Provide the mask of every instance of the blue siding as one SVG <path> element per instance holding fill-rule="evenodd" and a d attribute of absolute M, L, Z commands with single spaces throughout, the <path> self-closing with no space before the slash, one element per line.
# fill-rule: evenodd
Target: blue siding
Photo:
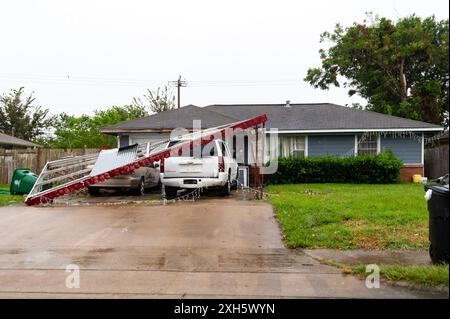
<path fill-rule="evenodd" d="M 354 150 L 355 140 L 354 135 L 308 135 L 308 156 L 323 156 L 327 155 L 334 156 L 354 156 Z"/>
<path fill-rule="evenodd" d="M 124 147 L 129 146 L 129 136 L 127 135 L 120 135 L 119 143 L 119 147 Z"/>
<path fill-rule="evenodd" d="M 410 137 L 401 138 L 403 137 L 396 137 L 388 136 L 386 137 L 381 137 L 380 141 L 381 145 L 381 151 L 384 152 L 388 149 L 391 149 L 396 157 L 403 161 L 403 163 L 410 164 L 420 164 L 422 159 L 422 149 L 421 140 Z"/>

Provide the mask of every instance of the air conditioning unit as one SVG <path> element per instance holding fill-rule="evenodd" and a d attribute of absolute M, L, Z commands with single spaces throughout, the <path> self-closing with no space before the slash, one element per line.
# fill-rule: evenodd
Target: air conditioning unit
<path fill-rule="evenodd" d="M 248 188 L 249 186 L 249 167 L 247 166 L 239 166 L 238 169 L 238 182 L 240 186 L 244 188 Z"/>

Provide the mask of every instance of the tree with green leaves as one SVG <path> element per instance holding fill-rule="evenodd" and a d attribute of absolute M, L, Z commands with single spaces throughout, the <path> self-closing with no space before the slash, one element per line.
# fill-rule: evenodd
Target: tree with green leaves
<path fill-rule="evenodd" d="M 322 67 L 309 69 L 304 80 L 316 88 L 328 89 L 332 86 L 340 87 L 342 85 L 347 88 L 350 96 L 358 94 L 368 101 L 366 109 L 382 113 L 448 126 L 449 108 L 449 20 L 437 20 L 434 16 L 423 19 L 414 15 L 401 19 L 396 22 L 368 14 L 371 22 L 356 23 L 345 29 L 338 23 L 333 32 L 323 32 L 320 37 L 320 42 L 331 41 L 331 47 L 319 50 Z"/>
<path fill-rule="evenodd" d="M 3 133 L 27 140 L 34 140 L 39 136 L 43 134 L 45 130 L 51 126 L 53 118 L 49 114 L 49 110 L 41 107 L 34 105 L 35 98 L 33 97 L 32 93 L 26 97 L 23 97 L 24 91 L 24 87 L 20 87 L 19 89 L 12 89 L 11 91 L 0 96 L 0 129 Z"/>
<path fill-rule="evenodd" d="M 76 116 L 69 115 L 66 113 L 62 113 L 57 116 L 54 122 L 54 137 L 42 138 L 39 142 L 46 147 L 55 148 L 105 148 L 116 147 L 117 143 L 116 137 L 98 132 L 100 128 L 125 121 L 134 119 L 148 115 L 143 107 L 132 105 L 125 106 L 114 106 L 105 110 L 95 110 L 93 116 L 86 115 Z"/>
<path fill-rule="evenodd" d="M 147 94 L 144 94 L 142 99 L 140 98 L 133 98 L 133 105 L 146 108 L 152 113 L 157 113 L 173 109 L 175 108 L 175 97 L 171 89 L 167 85 L 163 87 L 159 87 L 155 90 L 147 89 Z"/>

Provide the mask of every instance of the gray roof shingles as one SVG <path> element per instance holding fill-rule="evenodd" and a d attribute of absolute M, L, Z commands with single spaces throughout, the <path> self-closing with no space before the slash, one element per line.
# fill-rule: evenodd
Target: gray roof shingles
<path fill-rule="evenodd" d="M 289 108 L 284 104 L 254 104 L 210 105 L 202 108 L 191 105 L 177 109 L 152 115 L 135 120 L 124 122 L 102 129 L 102 132 L 109 133 L 145 130 L 173 129 L 177 127 L 192 128 L 192 119 L 202 119 L 202 127 L 212 127 L 254 117 L 263 114 L 268 116 L 266 127 L 281 130 L 351 130 L 386 129 L 442 129 L 440 126 L 423 122 L 368 111 L 327 103 L 318 103 L 316 104 L 291 104 Z"/>
<path fill-rule="evenodd" d="M 42 147 L 42 146 L 25 140 L 15 137 L 1 133 L 0 134 L 0 148 L 5 145 L 11 146 L 28 147 Z"/>
<path fill-rule="evenodd" d="M 175 109 L 151 115 L 133 120 L 126 121 L 121 123 L 103 128 L 100 131 L 105 133 L 125 131 L 129 130 L 133 131 L 160 130 L 179 128 L 191 129 L 193 125 L 193 120 L 201 120 L 202 128 L 206 128 L 218 126 L 237 121 L 236 119 L 226 115 L 192 105 L 188 105 L 179 109 Z"/>
<path fill-rule="evenodd" d="M 265 113 L 268 117 L 267 127 L 276 128 L 280 130 L 308 130 L 361 129 L 391 129 L 414 128 L 435 128 L 439 130 L 440 126 L 418 121 L 397 117 L 379 113 L 368 111 L 327 103 L 319 104 L 291 104 L 290 108 L 282 104 L 239 105 L 211 105 L 206 108 L 230 116 L 237 117 L 241 120 Z"/>

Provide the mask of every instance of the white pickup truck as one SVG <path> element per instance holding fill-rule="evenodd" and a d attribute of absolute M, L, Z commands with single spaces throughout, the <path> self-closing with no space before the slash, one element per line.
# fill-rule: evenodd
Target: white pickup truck
<path fill-rule="evenodd" d="M 222 140 L 216 139 L 204 145 L 193 148 L 189 148 L 183 149 L 182 155 L 172 156 L 161 161 L 160 166 L 160 179 L 165 188 L 166 195 L 170 197 L 176 196 L 178 190 L 204 187 L 207 188 L 219 188 L 224 196 L 229 195 L 231 190 L 237 187 L 238 167 L 237 163 L 233 158 L 227 145 Z M 169 148 L 177 144 L 186 142 L 189 140 L 175 140 L 168 143 L 165 148 Z"/>

